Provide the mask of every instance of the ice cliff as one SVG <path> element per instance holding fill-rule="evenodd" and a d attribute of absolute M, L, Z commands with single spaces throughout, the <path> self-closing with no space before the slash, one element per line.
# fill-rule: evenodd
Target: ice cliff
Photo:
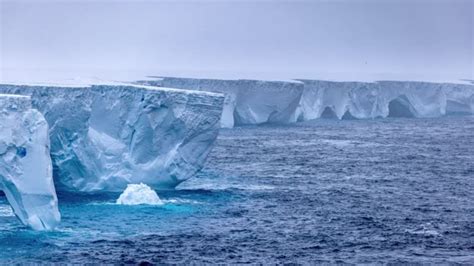
<path fill-rule="evenodd" d="M 163 77 L 137 82 L 143 84 L 156 86 L 224 93 L 225 97 L 224 108 L 221 123 L 222 127 L 231 128 L 235 125 L 251 125 L 267 123 L 275 123 L 282 124 L 296 122 L 296 112 L 303 90 L 303 83 L 296 81 L 270 81 L 248 80 L 241 79 L 237 80 L 205 79 Z"/>
<path fill-rule="evenodd" d="M 284 81 L 230 80 L 166 77 L 152 77 L 151 79 L 137 82 L 139 84 L 205 91 L 220 92 L 226 95 L 221 124 L 224 128 L 241 125 L 271 123 L 288 123 L 311 120 L 320 118 L 353 119 L 381 118 L 392 117 L 435 117 L 454 114 L 474 114 L 474 86 L 466 84 L 440 83 L 409 81 L 342 82 L 336 81 L 310 80 Z"/>
<path fill-rule="evenodd" d="M 31 107 L 31 100 L 29 96 L 24 96 L 0 94 L 0 190 L 4 191 L 8 201 L 12 207 L 15 214 L 23 224 L 27 225 L 36 230 L 51 230 L 60 222 L 60 214 L 58 210 L 58 203 L 52 176 L 52 165 L 49 153 L 48 125 L 41 113 Z"/>
<path fill-rule="evenodd" d="M 356 119 L 395 117 L 436 117 L 453 114 L 474 114 L 474 86 L 465 84 L 435 83 L 407 81 L 348 82 L 323 81 L 319 80 L 301 80 L 304 84 L 304 90 L 297 113 L 299 122 L 320 118 Z"/>
<path fill-rule="evenodd" d="M 79 191 L 123 191 L 129 183 L 144 183 L 156 188 L 173 187 L 190 177 L 200 170 L 217 136 L 224 98 L 222 94 L 119 84 L 110 84 L 77 86 L 47 85 L 10 85 L 2 84 L 0 88 L 0 92 L 31 96 L 33 107 L 39 110 L 45 117 L 50 127 L 49 132 L 55 181 L 59 189 Z"/>

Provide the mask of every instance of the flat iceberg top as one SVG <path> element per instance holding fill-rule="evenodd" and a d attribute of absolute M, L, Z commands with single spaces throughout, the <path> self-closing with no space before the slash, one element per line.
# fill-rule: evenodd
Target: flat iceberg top
<path fill-rule="evenodd" d="M 120 84 L 123 86 L 128 86 L 132 87 L 141 88 L 154 91 L 166 91 L 176 93 L 183 93 L 188 94 L 203 95 L 215 97 L 223 97 L 225 96 L 221 93 L 211 92 L 206 91 L 186 90 L 164 87 L 159 87 L 143 85 L 131 84 L 125 83 Z"/>
<path fill-rule="evenodd" d="M 464 80 L 454 81 L 435 81 L 413 80 L 369 80 L 365 81 L 359 80 L 336 80 L 316 79 L 296 79 L 302 82 L 306 84 L 306 85 L 311 84 L 323 83 L 346 84 L 385 84 L 389 83 L 398 84 L 409 84 L 407 83 L 416 84 L 431 84 L 435 85 L 436 84 L 459 85 L 466 85 L 471 86 L 474 84 Z"/>
<path fill-rule="evenodd" d="M 187 90 L 178 89 L 174 88 L 158 87 L 143 85 L 133 84 L 124 82 L 108 80 L 94 79 L 68 79 L 70 80 L 65 80 L 45 82 L 27 82 L 17 81 L 5 82 L 1 82 L 0 85 L 13 85 L 18 86 L 41 87 L 66 88 L 91 88 L 95 86 L 127 87 L 145 89 L 145 90 L 171 92 L 181 94 L 198 95 L 216 97 L 223 97 L 223 95 L 219 93 L 203 91 Z"/>
<path fill-rule="evenodd" d="M 302 82 L 296 79 L 277 79 L 279 78 L 271 79 L 261 79 L 255 78 L 257 79 L 243 78 L 233 78 L 229 79 L 221 78 L 211 78 L 193 77 L 189 77 L 167 76 L 148 76 L 142 80 L 147 81 L 159 81 L 165 79 L 182 79 L 195 80 L 199 80 L 206 81 L 204 80 L 214 81 L 231 82 L 246 81 L 250 81 L 271 82 L 282 82 L 289 83 L 302 84 Z"/>
<path fill-rule="evenodd" d="M 1 94 L 0 92 L 0 97 L 5 98 L 18 98 L 20 100 L 26 100 L 26 101 L 30 100 L 30 96 L 23 95 L 7 94 Z"/>

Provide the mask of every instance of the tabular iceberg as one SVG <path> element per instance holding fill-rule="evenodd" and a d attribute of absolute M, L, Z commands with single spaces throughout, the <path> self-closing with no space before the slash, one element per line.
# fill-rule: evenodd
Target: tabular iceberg
<path fill-rule="evenodd" d="M 222 115 L 221 126 L 227 128 L 231 128 L 235 125 L 251 125 L 267 123 L 276 123 L 283 124 L 296 122 L 296 112 L 303 90 L 303 83 L 298 81 L 275 81 L 245 80 L 241 79 L 237 80 L 203 79 L 189 78 L 161 77 L 150 80 L 138 81 L 136 83 L 156 86 L 224 93 L 225 97 L 224 109 Z"/>
<path fill-rule="evenodd" d="M 156 188 L 172 187 L 189 178 L 201 169 L 217 136 L 224 97 L 220 94 L 143 86 L 135 86 L 114 83 L 110 84 L 83 86 L 51 86 L 0 85 L 0 92 L 31 95 L 33 104 L 45 117 L 50 126 L 51 152 L 54 168 L 54 175 L 59 189 L 81 191 L 122 191 L 130 183 L 145 183 Z"/>
<path fill-rule="evenodd" d="M 437 117 L 447 114 L 459 113 L 474 114 L 474 86 L 462 84 L 436 83 L 407 81 L 348 82 L 323 81 L 319 80 L 301 80 L 304 84 L 304 90 L 297 113 L 298 121 L 304 121 L 321 118 L 354 119 L 397 117 Z"/>
<path fill-rule="evenodd" d="M 49 154 L 48 124 L 44 118 L 38 111 L 31 108 L 31 99 L 27 96 L 10 95 L 0 94 L 0 190 L 3 190 L 17 217 L 25 224 L 36 230 L 51 230 L 60 222 L 60 214 L 58 208 L 58 203 L 53 180 L 51 160 Z"/>

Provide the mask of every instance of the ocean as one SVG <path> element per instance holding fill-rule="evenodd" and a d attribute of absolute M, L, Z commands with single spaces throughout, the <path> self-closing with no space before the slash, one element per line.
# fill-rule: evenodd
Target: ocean
<path fill-rule="evenodd" d="M 259 263 L 264 264 L 287 263 L 309 264 L 322 263 L 449 263 L 474 264 L 474 116 L 427 119 L 390 118 L 377 120 L 336 120 L 324 119 L 288 126 L 269 125 L 242 127 L 222 130 L 203 170 L 195 177 L 179 185 L 175 190 L 156 191 L 165 204 L 155 206 L 149 205 L 127 206 L 114 204 L 120 194 L 114 193 L 95 195 L 58 193 L 62 222 L 57 230 L 50 232 L 36 232 L 24 227 L 14 216 L 5 198 L 0 195 L 0 264 L 21 263 L 122 263 L 126 264 L 155 263 Z"/>

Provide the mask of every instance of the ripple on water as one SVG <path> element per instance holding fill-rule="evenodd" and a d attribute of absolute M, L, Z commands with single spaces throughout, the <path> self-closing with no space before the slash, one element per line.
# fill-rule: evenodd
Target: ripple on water
<path fill-rule="evenodd" d="M 0 217 L 13 217 L 14 215 L 13 211 L 9 205 L 0 205 Z"/>
<path fill-rule="evenodd" d="M 237 264 L 241 263 L 272 264 L 294 263 L 299 264 L 350 263 L 369 264 L 386 263 L 403 264 L 408 263 L 443 264 L 455 263 L 474 264 L 474 222 L 473 164 L 474 154 L 474 118 L 447 117 L 442 119 L 401 119 L 358 121 L 329 121 L 286 127 L 267 126 L 259 127 L 246 127 L 222 131 L 204 169 L 194 178 L 185 182 L 176 190 L 156 191 L 165 204 L 161 206 L 125 206 L 113 204 L 120 194 L 90 195 L 59 195 L 63 220 L 59 232 L 51 232 L 35 235 L 18 224 L 17 218 L 0 216 L 0 264 L 15 262 L 28 262 L 134 264 L 141 262 L 189 264 Z M 0 198 L 0 206 L 8 206 L 5 200 Z"/>

